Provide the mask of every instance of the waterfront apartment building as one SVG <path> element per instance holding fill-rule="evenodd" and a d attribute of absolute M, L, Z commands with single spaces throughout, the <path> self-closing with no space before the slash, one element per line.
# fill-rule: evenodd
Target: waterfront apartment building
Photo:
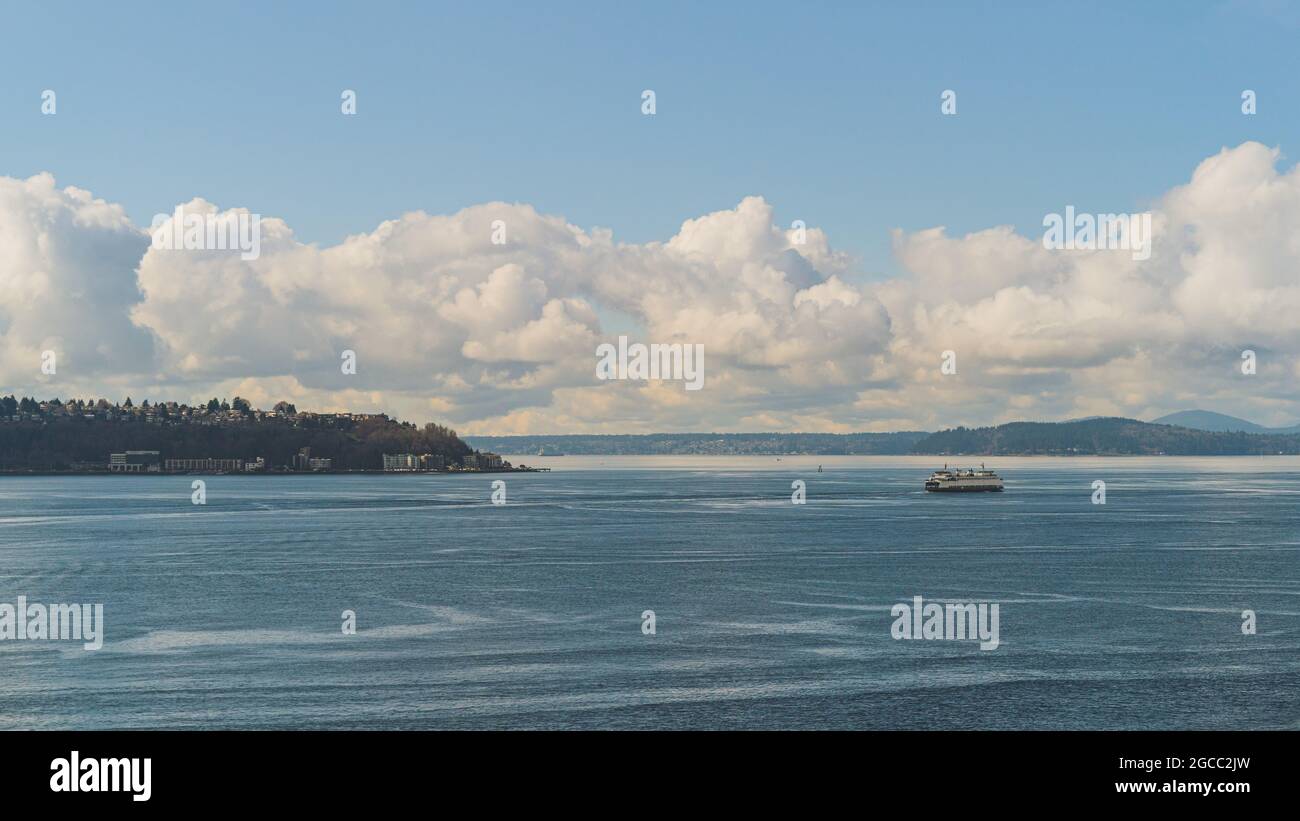
<path fill-rule="evenodd" d="M 164 461 L 164 470 L 168 472 L 238 472 L 244 470 L 244 460 L 238 459 L 202 458 L 198 459 L 177 458 L 169 458 Z"/>
<path fill-rule="evenodd" d="M 411 472 L 420 470 L 420 466 L 419 461 L 414 454 L 406 453 L 401 454 L 383 454 L 383 470 L 391 472 Z"/>
<path fill-rule="evenodd" d="M 137 473 L 156 473 L 160 471 L 160 451 L 141 451 L 137 450 L 110 454 L 108 467 L 110 472 Z"/>
<path fill-rule="evenodd" d="M 332 469 L 332 458 L 328 457 L 312 457 L 310 447 L 303 447 L 293 458 L 292 466 L 295 471 L 320 471 Z"/>
<path fill-rule="evenodd" d="M 508 466 L 499 455 L 488 452 L 477 452 L 468 454 L 464 458 L 463 463 L 466 470 L 494 471 L 503 469 Z"/>

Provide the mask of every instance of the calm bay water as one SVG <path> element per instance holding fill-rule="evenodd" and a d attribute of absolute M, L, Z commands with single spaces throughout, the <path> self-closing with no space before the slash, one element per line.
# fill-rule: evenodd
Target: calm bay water
<path fill-rule="evenodd" d="M 905 457 L 849 458 L 523 457 L 556 469 L 547 475 L 208 477 L 206 506 L 191 505 L 190 477 L 0 477 L 0 602 L 103 602 L 107 636 L 102 650 L 85 652 L 78 642 L 0 641 L 0 728 L 1300 728 L 1300 458 L 990 459 L 1008 481 L 1005 494 L 926 495 L 921 482 L 943 460 Z M 999 601 L 1001 647 L 983 652 L 975 642 L 893 640 L 890 607 L 913 598 Z M 490 505 L 490 482 L 507 481 L 508 505 Z M 808 504 L 789 502 L 794 479 L 807 481 Z M 1090 504 L 1094 479 L 1107 481 L 1107 505 Z M 1245 608 L 1258 613 L 1258 635 L 1240 632 Z M 357 613 L 357 635 L 341 634 L 341 612 Z M 657 635 L 642 635 L 641 613 L 656 613 Z"/>

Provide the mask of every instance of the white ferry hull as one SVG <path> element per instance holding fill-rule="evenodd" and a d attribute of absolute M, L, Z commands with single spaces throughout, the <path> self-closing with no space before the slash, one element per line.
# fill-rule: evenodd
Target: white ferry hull
<path fill-rule="evenodd" d="M 992 483 L 986 482 L 936 482 L 928 481 L 925 486 L 926 490 L 932 492 L 1000 492 L 1004 490 L 1001 482 Z"/>

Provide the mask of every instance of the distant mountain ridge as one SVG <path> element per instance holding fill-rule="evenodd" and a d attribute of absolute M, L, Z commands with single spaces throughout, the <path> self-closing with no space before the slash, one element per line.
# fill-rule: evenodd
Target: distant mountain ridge
<path fill-rule="evenodd" d="M 1300 433 L 1300 425 L 1278 428 L 1269 428 L 1240 418 L 1206 410 L 1189 410 L 1172 413 L 1151 421 L 1157 424 L 1175 425 L 1196 430 L 1219 432 L 1240 432 L 1262 434 L 1285 434 Z"/>
<path fill-rule="evenodd" d="M 1017 422 L 997 426 L 970 429 L 961 427 L 932 434 L 916 443 L 913 453 L 941 455 L 1250 455 L 1300 454 L 1300 433 L 1255 433 L 1201 430 L 1166 424 L 1150 423 L 1132 419 L 1111 417 L 1059 423 Z"/>

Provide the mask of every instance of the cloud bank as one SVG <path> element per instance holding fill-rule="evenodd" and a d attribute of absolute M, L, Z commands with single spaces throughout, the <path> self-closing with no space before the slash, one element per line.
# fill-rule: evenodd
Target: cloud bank
<path fill-rule="evenodd" d="M 280 399 L 319 409 L 383 410 L 417 421 L 436 419 L 479 433 L 912 429 L 1110 414 L 1147 418 L 1186 407 L 1208 407 L 1279 425 L 1300 416 L 1295 387 L 1300 365 L 1300 170 L 1279 170 L 1279 150 L 1248 142 L 1205 159 L 1187 181 L 1152 203 L 1154 242 L 1150 259 L 1136 260 L 1126 251 L 1061 251 L 1003 225 L 957 238 L 940 227 L 893 235 L 902 277 L 874 280 L 815 227 L 803 232 L 775 226 L 772 207 L 758 196 L 687 222 L 667 241 L 625 245 L 601 228 L 584 229 L 523 204 L 487 203 L 444 216 L 413 212 L 325 248 L 299 241 L 283 219 L 262 218 L 259 258 L 223 251 L 177 251 L 151 247 L 149 231 L 131 224 L 121 207 L 43 175 L 0 179 L 0 375 L 6 391 L 40 396 L 181 399 L 242 395 L 265 407 Z M 603 382 L 595 379 L 596 347 L 624 333 L 639 341 L 705 345 L 706 388 L 688 393 L 680 382 Z M 183 209 L 225 221 L 247 213 L 195 199 Z M 1257 374 L 1241 374 L 1241 351 L 1256 351 Z M 42 351 L 57 352 L 57 373 L 41 373 Z M 342 374 L 340 357 L 355 351 L 356 374 Z M 956 355 L 956 374 L 940 372 L 945 350 Z"/>

